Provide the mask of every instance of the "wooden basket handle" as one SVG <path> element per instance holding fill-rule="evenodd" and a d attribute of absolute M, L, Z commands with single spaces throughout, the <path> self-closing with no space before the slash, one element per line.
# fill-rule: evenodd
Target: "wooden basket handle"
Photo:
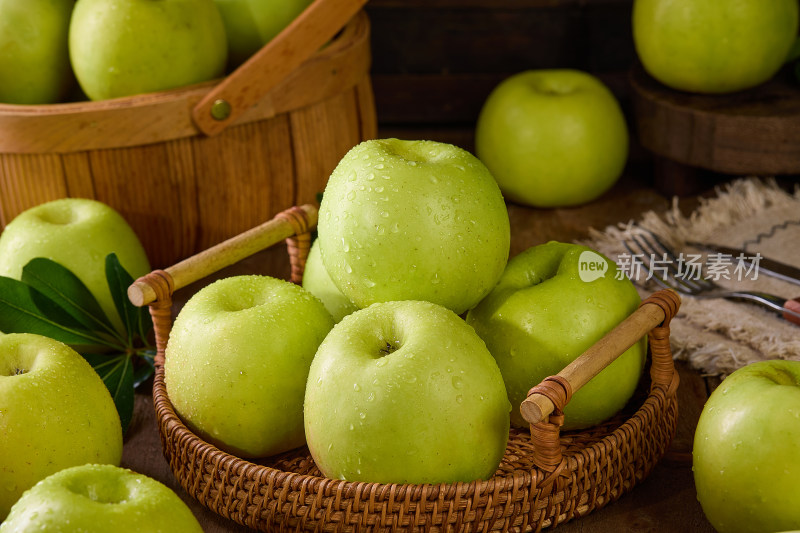
<path fill-rule="evenodd" d="M 198 129 L 209 136 L 219 133 L 259 100 L 334 36 L 363 6 L 367 0 L 314 0 L 297 18 L 269 42 L 210 91 L 192 110 L 192 118 Z"/>
<path fill-rule="evenodd" d="M 173 291 L 186 286 L 287 238 L 292 266 L 292 281 L 298 284 L 301 280 L 302 269 L 310 247 L 310 230 L 317 222 L 317 207 L 308 204 L 298 207 L 293 207 L 278 214 L 273 219 L 201 252 L 163 270 L 157 270 L 135 281 L 128 289 L 128 298 L 135 305 L 141 307 L 161 299 L 162 287 L 168 286 L 169 297 Z"/>
<path fill-rule="evenodd" d="M 578 390 L 650 331 L 661 324 L 667 325 L 671 319 L 675 315 L 680 304 L 680 298 L 677 293 L 671 290 L 662 290 L 655 293 L 643 302 L 638 309 L 555 376 L 550 376 L 543 381 L 542 388 L 538 386 L 531 389 L 528 396 L 520 405 L 521 416 L 533 426 L 546 418 L 554 411 L 553 393 L 563 396 L 563 404 L 558 407 L 561 411 L 574 392 Z"/>

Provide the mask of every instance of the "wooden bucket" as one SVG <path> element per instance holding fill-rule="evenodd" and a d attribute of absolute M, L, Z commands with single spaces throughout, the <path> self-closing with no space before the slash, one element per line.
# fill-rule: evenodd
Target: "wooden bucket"
<path fill-rule="evenodd" d="M 0 230 L 21 211 L 43 202 L 65 197 L 97 198 L 118 210 L 137 232 L 154 266 L 170 265 L 241 232 L 294 205 L 316 201 L 336 163 L 357 142 L 375 137 L 377 127 L 369 72 L 370 64 L 369 21 L 360 9 L 366 0 L 316 0 L 297 20 L 227 78 L 183 88 L 104 101 L 31 106 L 0 104 Z"/>

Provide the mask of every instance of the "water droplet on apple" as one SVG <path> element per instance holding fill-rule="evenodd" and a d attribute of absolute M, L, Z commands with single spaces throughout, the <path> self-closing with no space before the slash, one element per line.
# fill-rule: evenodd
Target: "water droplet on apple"
<path fill-rule="evenodd" d="M 381 163 L 377 163 L 379 164 L 374 165 L 374 168 L 380 170 L 384 168 L 384 165 Z M 373 176 L 374 178 L 374 175 Z"/>
<path fill-rule="evenodd" d="M 458 376 L 454 376 L 452 379 L 452 383 L 453 387 L 457 389 L 461 389 L 463 386 L 463 382 L 462 378 Z"/>
<path fill-rule="evenodd" d="M 353 387 L 354 391 L 359 392 L 361 390 L 359 385 L 356 383 L 354 383 Z"/>
<path fill-rule="evenodd" d="M 375 175 L 374 173 L 370 173 L 367 177 L 368 182 L 369 181 L 373 181 L 375 179 Z M 375 165 L 375 168 L 378 169 L 382 169 L 383 167 L 383 165 Z"/>
<path fill-rule="evenodd" d="M 436 184 L 438 183 L 438 179 L 434 176 L 433 175 L 429 176 L 430 181 L 432 184 Z"/>
<path fill-rule="evenodd" d="M 390 232 L 393 233 L 398 233 L 400 229 L 398 223 L 394 223 L 390 228 Z"/>
<path fill-rule="evenodd" d="M 438 273 L 434 273 L 434 274 L 431 279 L 431 283 L 434 284 L 439 284 L 441 280 L 440 279 L 438 275 Z"/>
<path fill-rule="evenodd" d="M 453 196 L 452 198 L 451 196 L 451 201 L 454 203 L 458 203 L 460 202 L 460 198 Z"/>
<path fill-rule="evenodd" d="M 463 402 L 463 396 L 460 394 L 456 396 L 456 400 L 459 404 Z"/>
<path fill-rule="evenodd" d="M 374 392 L 370 392 L 367 397 L 367 401 L 373 401 L 375 396 L 374 397 Z"/>
<path fill-rule="evenodd" d="M 409 166 L 415 167 L 416 165 L 417 167 L 417 162 L 413 160 L 409 160 L 408 162 Z"/>
<path fill-rule="evenodd" d="M 384 187 L 381 185 L 379 185 L 374 188 L 375 192 L 380 193 L 384 191 Z"/>
<path fill-rule="evenodd" d="M 354 424 L 351 423 L 349 426 L 349 430 L 353 431 L 354 429 Z"/>
<path fill-rule="evenodd" d="M 359 416 L 363 421 L 366 417 L 366 413 L 362 412 L 361 413 L 360 411 Z M 360 462 L 360 459 L 359 460 Z"/>
<path fill-rule="evenodd" d="M 384 218 L 388 218 L 390 216 L 388 212 L 386 211 L 382 211 L 380 214 L 380 216 Z"/>
<path fill-rule="evenodd" d="M 351 201 L 355 199 L 356 197 L 356 192 L 353 190 L 351 190 L 347 193 L 346 198 Z"/>
<path fill-rule="evenodd" d="M 384 226 L 378 225 L 376 228 L 376 233 L 379 235 L 383 235 L 386 233 L 385 228 Z"/>
<path fill-rule="evenodd" d="M 346 262 L 345 267 L 345 271 L 349 274 L 351 274 L 353 270 L 352 271 L 352 267 L 348 264 Z"/>

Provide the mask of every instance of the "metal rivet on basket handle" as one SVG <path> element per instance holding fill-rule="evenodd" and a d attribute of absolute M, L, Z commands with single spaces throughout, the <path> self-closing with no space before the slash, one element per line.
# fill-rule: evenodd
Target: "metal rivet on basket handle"
<path fill-rule="evenodd" d="M 213 135 L 222 131 L 245 111 L 257 102 L 325 44 L 365 5 L 367 0 L 315 0 L 291 23 L 280 33 L 210 91 L 192 110 L 192 118 L 198 129 L 207 135 Z"/>
<path fill-rule="evenodd" d="M 552 385 L 543 389 L 541 385 L 531 389 L 527 398 L 521 403 L 520 410 L 524 419 L 533 426 L 546 420 L 556 407 L 563 409 L 571 394 L 579 389 L 645 335 L 650 334 L 654 368 L 650 371 L 655 385 L 673 388 L 677 386 L 677 376 L 671 364 L 671 358 L 663 362 L 663 353 L 669 353 L 669 322 L 676 313 L 680 304 L 680 297 L 673 290 L 662 290 L 655 293 L 645 300 L 638 309 L 604 337 L 562 370 L 558 375 L 546 379 L 546 381 L 559 384 L 567 391 L 562 405 L 556 406 L 554 400 L 559 403 L 554 394 Z"/>
<path fill-rule="evenodd" d="M 317 208 L 312 205 L 306 205 L 293 207 L 276 215 L 273 219 L 214 246 L 161 271 L 157 271 L 160 277 L 165 278 L 171 283 L 170 292 L 186 286 L 271 246 L 283 240 L 287 240 L 292 268 L 292 281 L 298 284 L 301 280 L 299 277 L 310 247 L 310 230 L 317 222 Z M 128 289 L 128 297 L 135 306 L 144 306 L 154 302 L 159 298 L 152 273 L 135 281 Z"/>

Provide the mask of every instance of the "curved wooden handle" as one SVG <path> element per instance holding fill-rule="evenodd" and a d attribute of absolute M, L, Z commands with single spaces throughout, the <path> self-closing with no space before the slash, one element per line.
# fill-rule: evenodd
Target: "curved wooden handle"
<path fill-rule="evenodd" d="M 207 94 L 192 110 L 192 118 L 198 129 L 207 135 L 213 135 L 219 133 L 259 100 L 334 36 L 365 4 L 367 0 L 314 0 L 308 8 L 282 31 Z"/>
<path fill-rule="evenodd" d="M 299 207 L 294 207 L 276 215 L 273 219 L 186 259 L 164 270 L 171 280 L 173 290 L 177 290 L 283 240 L 299 234 L 305 234 L 316 224 L 318 211 L 315 206 L 307 204 Z M 156 290 L 143 278 L 139 278 L 128 289 L 128 298 L 135 305 L 140 307 L 151 303 L 157 299 Z"/>
<path fill-rule="evenodd" d="M 651 330 L 663 322 L 668 322 L 677 311 L 680 301 L 678 294 L 671 290 L 660 290 L 643 302 L 637 310 L 601 339 L 557 374 L 555 381 L 562 382 L 563 387 L 569 391 L 567 397 L 584 385 Z M 521 414 L 526 421 L 533 425 L 543 420 L 553 412 L 555 405 L 548 396 L 534 391 L 520 405 Z"/>

